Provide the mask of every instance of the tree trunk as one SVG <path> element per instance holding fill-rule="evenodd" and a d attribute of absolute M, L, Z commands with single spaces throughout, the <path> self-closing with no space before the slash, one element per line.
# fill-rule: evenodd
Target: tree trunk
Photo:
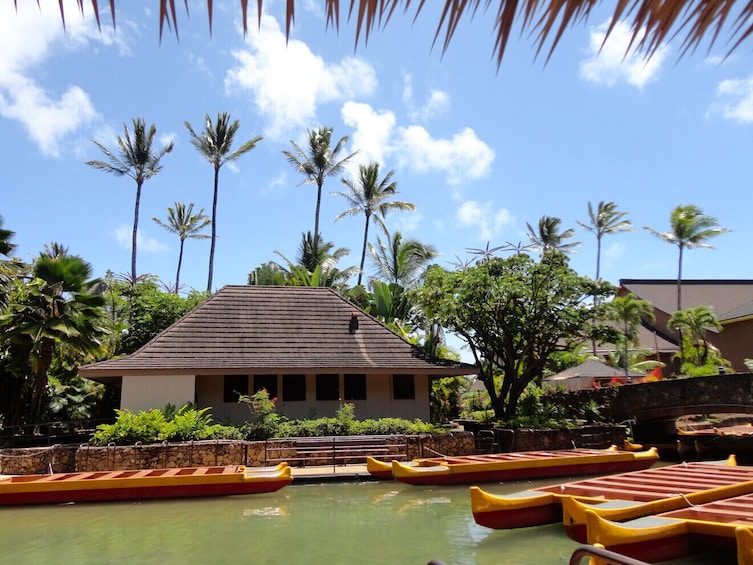
<path fill-rule="evenodd" d="M 216 239 L 216 217 L 218 197 L 218 188 L 219 166 L 215 166 L 214 183 L 213 208 L 212 211 L 212 230 L 209 261 L 208 274 L 207 292 L 212 293 L 213 271 L 214 258 Z"/>
<path fill-rule="evenodd" d="M 134 211 L 134 219 L 132 237 L 132 246 L 131 269 L 131 281 L 135 283 L 137 276 L 136 266 L 137 248 L 137 238 L 139 218 L 139 213 L 141 193 L 143 182 L 141 181 L 137 181 L 137 187 Z"/>

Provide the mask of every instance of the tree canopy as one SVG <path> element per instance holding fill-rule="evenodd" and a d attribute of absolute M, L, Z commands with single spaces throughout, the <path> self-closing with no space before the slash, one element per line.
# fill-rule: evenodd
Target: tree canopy
<path fill-rule="evenodd" d="M 508 258 L 491 258 L 481 260 L 469 268 L 450 272 L 434 266 L 428 270 L 424 286 L 416 291 L 416 299 L 429 318 L 465 339 L 480 370 L 479 377 L 488 391 L 496 417 L 503 419 L 513 418 L 518 400 L 528 384 L 542 378 L 550 355 L 564 347 L 567 340 L 583 341 L 593 338 L 604 339 L 611 329 L 603 325 L 599 326 L 592 324 L 593 312 L 583 302 L 598 292 L 613 294 L 615 288 L 596 285 L 591 279 L 580 276 L 569 267 L 566 257 L 559 251 L 548 251 L 538 263 L 526 254 L 516 254 Z M 501 384 L 497 390 L 494 377 L 496 369 L 502 374 Z"/>

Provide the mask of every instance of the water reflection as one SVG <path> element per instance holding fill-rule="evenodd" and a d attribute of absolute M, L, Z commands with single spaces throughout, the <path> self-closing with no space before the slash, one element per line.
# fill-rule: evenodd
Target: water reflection
<path fill-rule="evenodd" d="M 275 493 L 198 500 L 68 505 L 1 509 L 0 528 L 3 538 L 0 562 L 18 564 L 120 564 L 124 563 L 185 564 L 358 564 L 424 564 L 434 558 L 449 565 L 534 564 L 566 563 L 577 544 L 567 538 L 560 524 L 514 531 L 495 531 L 476 525 L 471 514 L 467 486 L 438 487 L 418 487 L 388 481 L 313 485 L 291 485 Z M 511 492 L 547 483 L 539 482 L 487 486 L 494 493 Z M 708 563 L 708 556 L 702 560 L 685 563 Z"/>

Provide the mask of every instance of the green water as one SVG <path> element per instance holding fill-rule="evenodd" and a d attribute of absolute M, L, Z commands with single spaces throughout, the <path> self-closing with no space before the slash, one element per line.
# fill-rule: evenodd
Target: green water
<path fill-rule="evenodd" d="M 294 484 L 269 494 L 204 499 L 5 508 L 0 511 L 0 563 L 17 564 L 260 564 L 424 564 L 435 558 L 447 564 L 567 564 L 576 543 L 567 538 L 560 524 L 514 531 L 495 531 L 476 525 L 470 511 L 468 487 L 416 487 L 391 481 L 354 483 Z M 486 485 L 488 491 L 502 494 L 553 482 Z M 717 555 L 683 563 L 723 563 Z"/>

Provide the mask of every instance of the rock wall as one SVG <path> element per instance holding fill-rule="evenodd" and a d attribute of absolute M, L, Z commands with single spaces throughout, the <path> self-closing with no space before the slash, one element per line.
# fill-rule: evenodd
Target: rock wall
<path fill-rule="evenodd" d="M 0 474 L 43 474 L 55 472 L 69 472 L 102 471 L 147 468 L 151 469 L 199 466 L 231 465 L 264 466 L 270 457 L 279 460 L 290 459 L 291 465 L 331 464 L 331 460 L 318 461 L 315 452 L 303 456 L 296 451 L 293 439 L 254 442 L 240 441 L 211 441 L 123 446 L 96 447 L 87 445 L 59 445 L 43 448 L 10 449 L 0 450 Z M 405 459 L 443 455 L 462 455 L 474 453 L 474 441 L 473 434 L 466 432 L 438 435 L 394 436 L 384 439 L 384 444 L 389 447 L 389 453 L 405 454 Z"/>

